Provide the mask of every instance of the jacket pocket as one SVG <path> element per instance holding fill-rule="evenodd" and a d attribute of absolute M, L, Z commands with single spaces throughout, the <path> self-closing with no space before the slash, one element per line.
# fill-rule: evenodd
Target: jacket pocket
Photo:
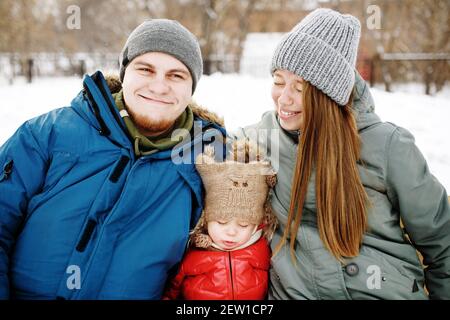
<path fill-rule="evenodd" d="M 348 293 L 352 299 L 375 299 L 398 300 L 404 299 L 409 300 L 422 300 L 428 298 L 422 286 L 420 286 L 415 278 L 403 272 L 396 266 L 375 249 L 363 246 L 358 256 L 346 262 L 342 269 L 345 285 Z"/>
<path fill-rule="evenodd" d="M 299 252 L 296 252 L 296 262 L 294 263 L 290 254 L 289 248 L 289 244 L 284 244 L 281 250 L 275 255 L 271 257 L 271 267 L 269 271 L 269 300 L 294 300 L 317 299 L 314 291 L 306 279 L 310 274 L 310 265 L 306 256 L 298 256 Z M 281 238 L 281 234 L 276 233 L 271 241 L 275 244 L 278 244 Z"/>

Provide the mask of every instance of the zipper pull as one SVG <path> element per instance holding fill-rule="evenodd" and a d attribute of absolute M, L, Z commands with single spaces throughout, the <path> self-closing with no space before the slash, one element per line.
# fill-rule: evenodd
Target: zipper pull
<path fill-rule="evenodd" d="M 0 182 L 8 179 L 9 177 L 12 172 L 13 167 L 14 163 L 13 160 L 10 160 L 4 165 L 3 170 L 3 176 L 0 178 Z"/>

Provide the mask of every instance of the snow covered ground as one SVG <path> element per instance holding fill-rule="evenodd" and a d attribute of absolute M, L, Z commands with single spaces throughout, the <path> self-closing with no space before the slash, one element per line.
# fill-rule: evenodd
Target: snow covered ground
<path fill-rule="evenodd" d="M 418 85 L 410 85 L 397 88 L 400 92 L 388 93 L 378 88 L 373 88 L 372 92 L 376 105 L 376 111 L 384 121 L 392 122 L 409 130 L 414 134 L 417 144 L 422 151 L 429 164 L 431 171 L 450 192 L 450 89 L 448 88 L 432 97 L 423 94 L 423 88 Z M 228 130 L 258 122 L 263 112 L 272 108 L 272 102 L 270 96 L 271 79 L 244 75 L 231 75 L 216 74 L 209 76 L 204 76 L 199 83 L 194 98 L 198 103 L 224 117 Z M 18 81 L 15 85 L 9 86 L 4 82 L 0 82 L 0 145 L 4 143 L 14 132 L 19 125 L 28 119 L 46 112 L 55 108 L 68 105 L 72 99 L 82 88 L 81 79 L 73 78 L 49 78 L 36 80 L 34 84 L 26 84 L 22 81 Z"/>

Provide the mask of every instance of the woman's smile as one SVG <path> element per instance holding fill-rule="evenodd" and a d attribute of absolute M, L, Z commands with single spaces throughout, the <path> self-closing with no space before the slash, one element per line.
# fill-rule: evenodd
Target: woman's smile
<path fill-rule="evenodd" d="M 279 117 L 283 120 L 288 121 L 286 120 L 290 120 L 301 114 L 301 111 L 295 112 L 297 111 L 292 111 L 284 110 L 280 109 L 279 113 Z"/>

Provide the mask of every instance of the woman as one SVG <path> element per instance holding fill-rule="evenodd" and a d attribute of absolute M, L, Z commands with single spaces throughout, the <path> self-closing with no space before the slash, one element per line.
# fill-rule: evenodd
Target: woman
<path fill-rule="evenodd" d="M 265 113 L 258 124 L 243 129 L 241 134 L 247 136 L 270 129 L 267 141 L 261 141 L 271 156 L 272 165 L 278 169 L 278 181 L 271 198 L 271 204 L 280 223 L 271 243 L 273 251 L 269 297 L 270 299 L 450 299 L 450 209 L 445 189 L 429 171 L 425 160 L 415 145 L 413 136 L 406 130 L 390 123 L 382 122 L 374 112 L 373 101 L 366 84 L 354 70 L 360 34 L 360 24 L 356 18 L 328 9 L 317 9 L 308 15 L 281 40 L 273 56 L 272 65 L 273 84 L 272 95 L 276 107 L 275 111 Z M 423 256 L 424 269 L 418 257 L 416 248 Z"/>

